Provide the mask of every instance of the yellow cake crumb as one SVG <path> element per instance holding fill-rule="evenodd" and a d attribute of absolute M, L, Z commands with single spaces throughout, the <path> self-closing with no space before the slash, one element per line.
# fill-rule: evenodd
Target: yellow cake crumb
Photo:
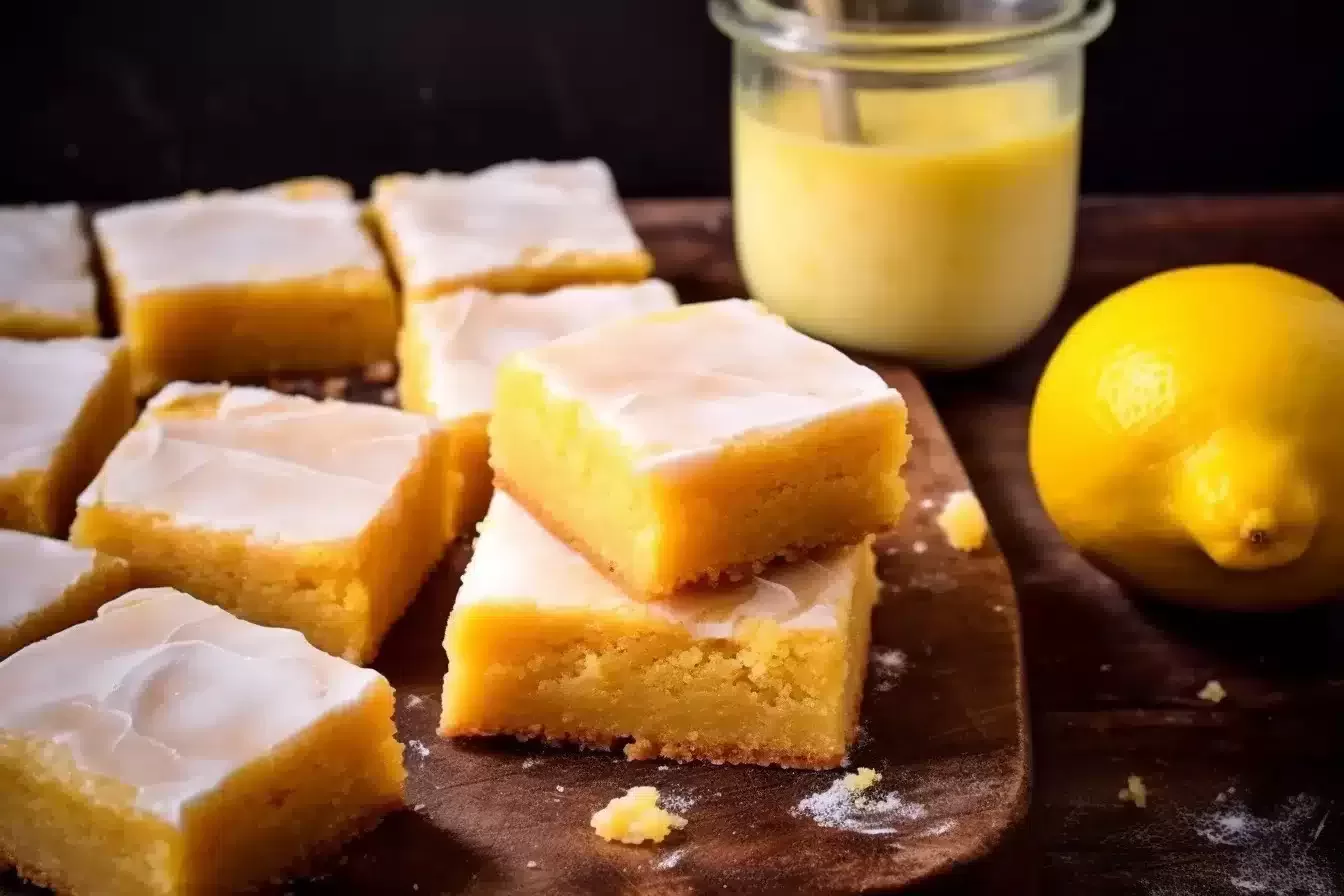
<path fill-rule="evenodd" d="M 971 552 L 981 548 L 989 532 L 988 522 L 983 509 L 975 495 L 970 490 L 962 490 L 949 495 L 942 511 L 935 520 L 952 547 L 963 552 Z"/>
<path fill-rule="evenodd" d="M 851 792 L 856 793 L 864 791 L 881 781 L 883 776 L 871 768 L 861 767 L 856 772 L 848 774 L 843 778 L 843 785 Z"/>
<path fill-rule="evenodd" d="M 592 816 L 591 824 L 597 835 L 608 841 L 639 845 L 647 841 L 662 842 L 672 830 L 680 830 L 686 826 L 687 820 L 658 807 L 659 791 L 652 786 L 641 786 L 629 789 L 624 796 L 612 799 L 607 805 Z"/>
<path fill-rule="evenodd" d="M 1216 704 L 1220 702 L 1227 696 L 1227 692 L 1218 680 L 1210 680 L 1206 684 L 1196 695 L 1201 699 Z"/>
<path fill-rule="evenodd" d="M 1123 801 L 1132 802 L 1136 807 L 1141 809 L 1146 808 L 1147 800 L 1147 789 L 1140 776 L 1130 775 L 1127 780 L 1127 786 L 1119 792 L 1118 797 Z"/>

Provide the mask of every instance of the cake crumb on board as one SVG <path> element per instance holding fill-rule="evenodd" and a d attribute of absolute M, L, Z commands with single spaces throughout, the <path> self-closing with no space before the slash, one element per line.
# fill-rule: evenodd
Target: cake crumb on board
<path fill-rule="evenodd" d="M 1204 686 L 1196 695 L 1202 700 L 1216 704 L 1226 698 L 1227 692 L 1218 680 L 1210 680 Z"/>
<path fill-rule="evenodd" d="M 852 792 L 857 793 L 866 790 L 882 780 L 882 775 L 871 768 L 861 766 L 857 771 L 846 775 L 842 780 L 846 788 Z"/>
<path fill-rule="evenodd" d="M 1146 808 L 1148 791 L 1141 777 L 1131 774 L 1127 779 L 1126 787 L 1119 792 L 1118 798 L 1123 801 L 1132 802 L 1137 808 L 1142 809 Z"/>
<path fill-rule="evenodd" d="M 632 844 L 641 844 L 648 841 L 661 842 L 674 830 L 681 830 L 688 824 L 685 818 L 668 812 L 658 806 L 659 792 L 656 788 L 648 786 L 630 788 L 623 796 L 612 799 L 607 805 L 592 816 L 590 823 L 597 835 L 608 841 Z"/>
<path fill-rule="evenodd" d="M 988 535 L 988 522 L 981 504 L 970 490 L 960 490 L 949 495 L 942 511 L 936 518 L 936 522 L 951 547 L 963 552 L 972 552 L 982 547 Z"/>

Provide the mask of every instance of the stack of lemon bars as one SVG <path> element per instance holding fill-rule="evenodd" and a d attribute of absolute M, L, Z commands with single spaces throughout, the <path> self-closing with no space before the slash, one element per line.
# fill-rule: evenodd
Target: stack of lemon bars
<path fill-rule="evenodd" d="M 367 208 L 341 183 L 316 177 L 249 191 L 183 196 L 101 212 L 93 222 L 122 336 L 98 340 L 88 248 L 73 206 L 0 214 L 0 384 L 0 530 L 0 557 L 0 863 L 67 894 L 224 893 L 303 865 L 401 805 L 404 775 L 389 683 L 368 664 L 451 540 L 479 533 L 447 626 L 442 735 L 505 735 L 610 749 L 623 745 L 627 756 L 824 768 L 840 764 L 855 733 L 877 585 L 870 537 L 894 524 L 907 498 L 900 473 L 908 447 L 905 403 L 877 374 L 742 299 L 680 307 L 626 218 L 607 167 L 594 161 L 505 163 L 475 174 L 392 175 L 378 180 Z M 216 382 L 389 361 L 399 360 L 401 409 L 311 398 Z"/>

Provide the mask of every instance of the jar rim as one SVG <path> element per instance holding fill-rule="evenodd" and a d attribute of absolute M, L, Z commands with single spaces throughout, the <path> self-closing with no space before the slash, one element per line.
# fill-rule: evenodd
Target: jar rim
<path fill-rule="evenodd" d="M 1013 27 L 995 26 L 944 28 L 914 28 L 859 22 L 830 23 L 765 0 L 708 0 L 709 15 L 716 27 L 735 42 L 771 56 L 783 56 L 821 68 L 876 70 L 962 71 L 1016 64 L 1026 59 L 1078 49 L 1094 40 L 1108 27 L 1114 15 L 1114 0 L 1081 0 L 1042 20 Z"/>

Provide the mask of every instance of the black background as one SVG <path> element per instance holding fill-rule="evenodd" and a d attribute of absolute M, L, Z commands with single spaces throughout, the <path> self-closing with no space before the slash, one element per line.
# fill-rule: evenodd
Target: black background
<path fill-rule="evenodd" d="M 563 158 L 595 153 L 612 163 L 624 192 L 632 196 L 717 195 L 728 191 L 728 42 L 709 24 L 702 0 L 279 0 L 259 2 L 53 2 L 13 0 L 0 8 L 0 202 L 62 199 L 111 201 L 223 186 L 244 186 L 300 174 L 333 174 L 363 186 L 375 175 L 393 170 L 468 169 L 511 157 Z M 1344 2 L 1340 0 L 1119 0 L 1116 22 L 1090 52 L 1084 183 L 1087 192 L 1243 192 L 1344 189 Z"/>

